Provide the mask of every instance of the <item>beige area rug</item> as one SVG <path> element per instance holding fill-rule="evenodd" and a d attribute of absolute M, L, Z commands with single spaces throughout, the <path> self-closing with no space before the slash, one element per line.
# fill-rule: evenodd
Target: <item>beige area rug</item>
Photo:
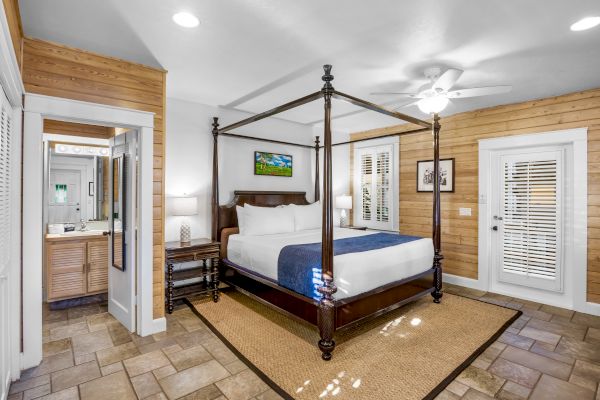
<path fill-rule="evenodd" d="M 315 327 L 288 317 L 238 292 L 228 291 L 222 294 L 220 302 L 214 303 L 209 300 L 197 300 L 188 304 L 231 349 L 282 396 L 297 399 L 391 399 L 395 400 L 433 398 L 490 344 L 521 314 L 517 311 L 445 293 L 441 304 L 433 304 L 430 295 L 355 328 L 335 335 L 337 345 L 331 361 L 323 361 L 316 345 L 319 338 Z"/>

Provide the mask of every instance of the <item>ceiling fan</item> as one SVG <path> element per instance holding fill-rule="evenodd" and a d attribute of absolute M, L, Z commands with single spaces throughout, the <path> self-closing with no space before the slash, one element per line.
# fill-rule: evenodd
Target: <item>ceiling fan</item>
<path fill-rule="evenodd" d="M 492 86 L 450 90 L 465 71 L 459 69 L 451 68 L 441 74 L 441 68 L 437 67 L 426 68 L 424 72 L 425 77 L 430 80 L 430 83 L 423 85 L 417 93 L 387 92 L 373 92 L 372 95 L 392 95 L 417 99 L 417 101 L 402 105 L 396 109 L 413 105 L 417 105 L 421 111 L 428 114 L 440 112 L 446 107 L 450 99 L 454 99 L 483 96 L 510 92 L 513 87 L 509 85 L 501 86 Z"/>

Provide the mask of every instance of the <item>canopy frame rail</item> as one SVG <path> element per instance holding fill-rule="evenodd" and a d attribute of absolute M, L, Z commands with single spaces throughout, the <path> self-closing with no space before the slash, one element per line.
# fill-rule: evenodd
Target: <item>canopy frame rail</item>
<path fill-rule="evenodd" d="M 336 328 L 335 324 L 336 312 L 334 295 L 337 290 L 334 284 L 333 247 L 333 208 L 332 185 L 332 147 L 388 137 L 431 132 L 433 137 L 434 167 L 432 222 L 432 235 L 435 255 L 432 262 L 433 278 L 433 287 L 422 293 L 431 293 L 435 303 L 439 303 L 442 296 L 442 280 L 441 219 L 439 166 L 440 156 L 440 119 L 438 114 L 433 114 L 433 123 L 391 110 L 378 105 L 335 90 L 331 83 L 334 78 L 331 73 L 332 65 L 323 65 L 324 73 L 321 79 L 324 83 L 321 90 L 226 126 L 219 129 L 218 117 L 213 119 L 212 219 L 212 240 L 219 240 L 219 202 L 218 139 L 220 135 L 228 137 L 266 142 L 314 149 L 316 166 L 315 201 L 320 200 L 322 204 L 322 258 L 321 263 L 323 284 L 318 290 L 322 295 L 318 307 L 317 324 L 320 336 L 318 344 L 324 360 L 330 360 L 335 346 L 333 335 Z M 230 133 L 234 129 L 239 128 L 314 101 L 320 98 L 324 98 L 324 117 L 323 146 L 320 146 L 320 137 L 316 136 L 314 145 L 308 145 Z M 348 102 L 357 106 L 419 126 L 419 128 L 368 138 L 351 140 L 346 142 L 332 143 L 331 118 L 331 102 L 332 98 Z M 319 152 L 322 147 L 324 155 L 323 164 L 323 185 L 321 197 L 319 177 Z"/>

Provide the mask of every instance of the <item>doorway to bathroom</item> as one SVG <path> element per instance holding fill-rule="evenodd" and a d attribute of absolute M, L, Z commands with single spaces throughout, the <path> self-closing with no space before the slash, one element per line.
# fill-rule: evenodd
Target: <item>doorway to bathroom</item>
<path fill-rule="evenodd" d="M 143 336 L 162 331 L 167 327 L 164 318 L 153 319 L 152 305 L 153 287 L 152 269 L 140 267 L 151 265 L 153 255 L 152 240 L 153 114 L 116 107 L 39 95 L 27 94 L 25 98 L 23 159 L 23 206 L 27 211 L 23 216 L 23 265 L 23 300 L 23 342 L 23 369 L 37 365 L 42 359 L 42 329 L 44 301 L 49 309 L 52 303 L 64 302 L 63 307 L 82 301 L 95 301 L 94 296 L 103 295 L 104 308 L 128 330 Z M 105 133 L 97 134 L 101 128 Z"/>

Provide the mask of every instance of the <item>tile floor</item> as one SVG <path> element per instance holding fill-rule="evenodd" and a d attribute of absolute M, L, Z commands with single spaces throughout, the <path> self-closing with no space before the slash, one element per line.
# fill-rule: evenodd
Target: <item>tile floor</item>
<path fill-rule="evenodd" d="M 104 305 L 91 305 L 64 310 L 44 312 L 44 358 L 41 366 L 23 372 L 21 380 L 12 384 L 8 400 L 133 399 L 261 400 L 281 399 L 274 392 L 228 350 L 186 306 L 181 306 L 167 318 L 168 328 L 166 332 L 143 338 L 130 333 L 108 314 Z M 510 328 L 437 397 L 442 400 L 469 399 L 555 399 L 600 400 L 600 318 L 544 305 L 448 285 L 445 291 L 519 309 L 524 313 Z"/>

